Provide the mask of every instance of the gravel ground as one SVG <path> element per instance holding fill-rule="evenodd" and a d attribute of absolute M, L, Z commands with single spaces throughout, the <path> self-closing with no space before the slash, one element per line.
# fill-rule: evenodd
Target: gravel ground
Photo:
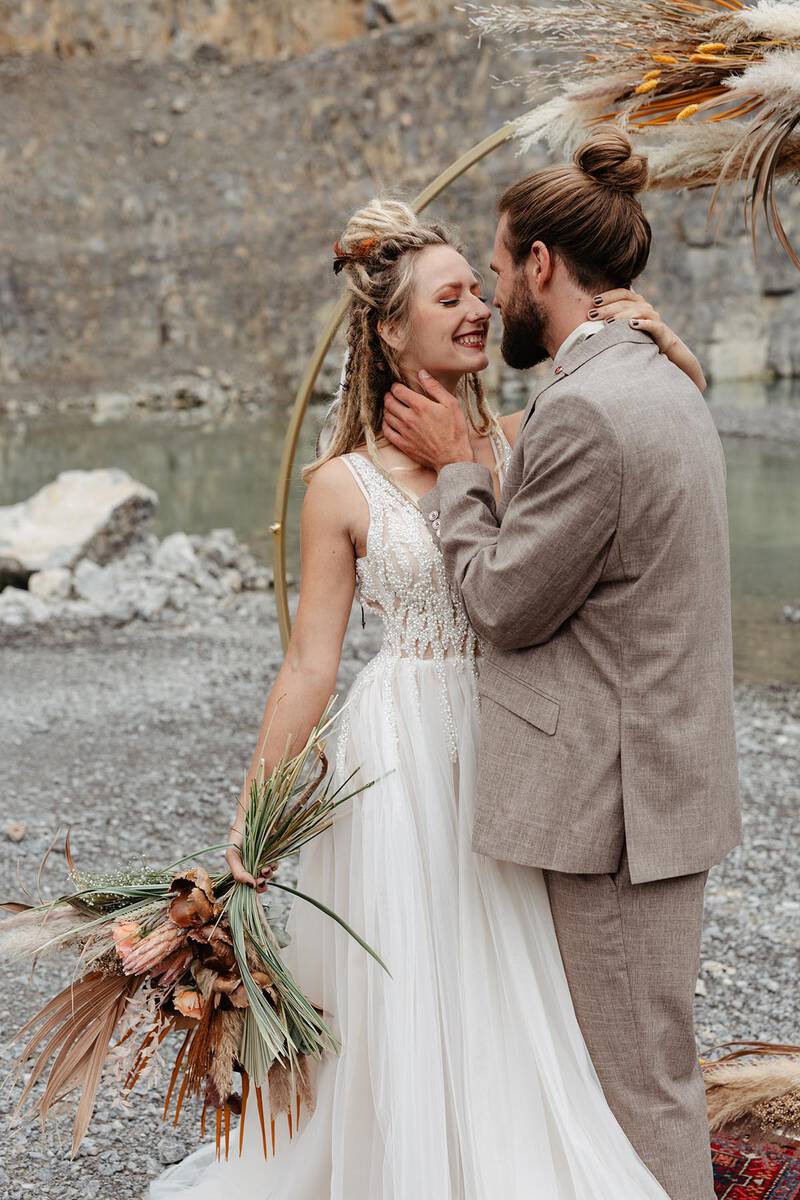
<path fill-rule="evenodd" d="M 169 863 L 192 845 L 210 844 L 225 836 L 243 765 L 249 760 L 268 688 L 282 656 L 268 596 L 248 617 L 227 625 L 172 628 L 139 626 L 64 637 L 40 632 L 0 650 L 0 674 L 7 684 L 0 695 L 0 760 L 6 764 L 1 826 L 20 821 L 26 829 L 19 843 L 0 833 L 4 899 L 20 896 L 20 880 L 35 888 L 37 866 L 54 835 L 71 824 L 73 852 L 82 869 L 144 856 L 151 863 Z M 800 831 L 800 688 L 738 687 L 737 704 L 746 841 L 710 876 L 697 1017 L 699 1051 L 728 1038 L 751 1037 L 787 1041 L 800 1037 L 800 1007 L 796 987 L 800 941 L 800 884 L 794 851 Z M 90 1131 L 75 1161 L 69 1162 L 68 1114 L 44 1135 L 28 1121 L 6 1129 L 0 1154 L 0 1193 L 11 1200 L 33 1194 L 65 1200 L 137 1200 L 150 1178 L 196 1145 L 200 1131 L 196 1110 L 185 1110 L 176 1129 L 161 1124 L 158 1094 L 142 1092 L 132 1112 L 117 1104 L 112 1086 L 104 1085 Z M 37 1007 L 69 981 L 69 965 L 45 959 L 32 977 L 6 969 L 0 981 L 0 1025 L 5 1040 Z M 363 634 L 354 617 L 340 681 L 342 691 L 373 647 L 374 620 Z M 67 885 L 63 856 L 56 848 L 42 875 L 42 893 L 53 896 Z M 14 1102 L 6 1079 L 0 1095 L 0 1112 L 5 1118 Z M 0 1053 L 4 1079 L 16 1049 L 4 1041 Z"/>

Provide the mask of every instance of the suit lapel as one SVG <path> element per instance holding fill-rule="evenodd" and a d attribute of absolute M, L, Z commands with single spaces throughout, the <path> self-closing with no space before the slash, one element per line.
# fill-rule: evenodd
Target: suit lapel
<path fill-rule="evenodd" d="M 524 412 L 520 427 L 521 430 L 534 410 L 536 402 L 543 393 L 560 380 L 561 374 L 551 376 L 539 381 L 539 385 L 533 389 Z"/>
<path fill-rule="evenodd" d="M 612 346 L 625 342 L 652 342 L 651 336 L 640 330 L 634 330 L 626 321 L 603 326 L 596 334 L 582 340 L 567 353 L 557 372 L 534 390 L 526 408 L 519 429 L 520 434 L 532 414 L 539 399 L 548 389 L 561 381 L 596 356 Z"/>

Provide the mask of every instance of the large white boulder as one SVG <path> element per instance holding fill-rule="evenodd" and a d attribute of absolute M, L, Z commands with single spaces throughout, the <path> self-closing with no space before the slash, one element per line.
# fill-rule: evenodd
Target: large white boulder
<path fill-rule="evenodd" d="M 157 494 L 119 468 L 65 471 L 29 499 L 0 509 L 0 585 L 25 583 L 33 572 L 72 567 L 81 559 L 88 558 L 100 564 L 110 562 L 141 534 L 143 524 L 152 518 L 158 503 Z"/>

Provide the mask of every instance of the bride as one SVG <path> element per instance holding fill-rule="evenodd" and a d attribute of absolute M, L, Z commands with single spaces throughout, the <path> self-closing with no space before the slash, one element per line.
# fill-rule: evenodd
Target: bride
<path fill-rule="evenodd" d="M 476 687 L 481 648 L 415 500 L 435 484 L 434 473 L 413 463 L 380 436 L 384 395 L 395 379 L 414 387 L 423 368 L 464 401 L 476 460 L 491 468 L 498 493 L 522 413 L 494 415 L 481 386 L 490 316 L 477 276 L 441 224 L 422 224 L 402 202 L 376 200 L 352 216 L 335 250 L 351 291 L 348 361 L 331 436 L 323 455 L 307 467 L 301 531 L 302 583 L 296 621 L 284 663 L 269 694 L 258 742 L 269 770 L 289 741 L 292 754 L 301 747 L 333 691 L 354 595 L 383 621 L 382 648 L 355 678 L 337 735 L 333 770 L 378 782 L 341 807 L 331 828 L 300 852 L 298 887 L 327 903 L 356 929 L 387 963 L 391 977 L 328 917 L 296 900 L 288 917 L 286 963 L 342 1041 L 342 1053 L 312 1064 L 313 1112 L 304 1106 L 290 1139 L 288 1122 L 278 1122 L 265 1158 L 255 1105 L 246 1106 L 243 1152 L 232 1136 L 230 1158 L 216 1161 L 213 1143 L 202 1146 L 150 1184 L 149 1200 L 521 1200 L 666 1200 L 666 1193 L 630 1144 L 607 1104 L 574 1014 L 541 870 L 476 854 L 470 847 L 479 714 Z M 705 387 L 698 362 L 636 293 L 612 293 L 594 318 L 636 318 L 674 362 Z M 254 880 L 233 847 L 226 856 L 237 880 L 264 890 L 270 870 Z M 240 844 L 243 810 L 240 802 L 230 838 Z M 255 754 L 241 797 L 258 764 Z"/>

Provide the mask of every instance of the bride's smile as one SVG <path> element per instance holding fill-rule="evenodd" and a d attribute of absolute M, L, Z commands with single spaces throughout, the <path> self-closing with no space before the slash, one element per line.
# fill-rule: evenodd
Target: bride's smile
<path fill-rule="evenodd" d="M 388 321 L 379 327 L 380 336 L 397 352 L 403 377 L 414 381 L 423 367 L 445 386 L 454 385 L 462 376 L 482 372 L 488 364 L 486 347 L 491 311 L 481 293 L 482 283 L 465 258 L 453 246 L 434 245 L 420 251 L 414 264 L 414 285 L 410 316 L 407 329 Z"/>

